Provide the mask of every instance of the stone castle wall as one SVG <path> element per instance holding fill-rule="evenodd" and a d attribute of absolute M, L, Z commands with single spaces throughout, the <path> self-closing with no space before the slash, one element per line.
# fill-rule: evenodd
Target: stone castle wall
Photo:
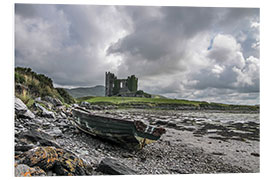
<path fill-rule="evenodd" d="M 135 77 L 135 75 L 130 76 L 126 79 L 117 79 L 117 78 L 113 73 L 107 72 L 105 74 L 105 96 L 128 96 L 132 96 L 132 93 L 136 94 L 138 87 L 138 78 Z"/>

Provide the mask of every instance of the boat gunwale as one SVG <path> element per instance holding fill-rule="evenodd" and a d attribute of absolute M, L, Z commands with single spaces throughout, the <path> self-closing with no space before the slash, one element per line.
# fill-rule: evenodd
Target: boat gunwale
<path fill-rule="evenodd" d="M 119 122 L 119 121 L 121 122 L 133 124 L 135 127 L 134 122 L 137 120 L 131 120 L 116 118 L 112 117 L 108 117 L 100 115 L 93 114 L 90 112 L 85 110 L 81 110 L 81 107 L 80 109 L 76 108 L 77 109 L 73 109 L 73 111 L 76 111 L 83 114 L 88 116 L 91 117 L 103 118 L 108 120 L 111 121 L 115 121 Z"/>

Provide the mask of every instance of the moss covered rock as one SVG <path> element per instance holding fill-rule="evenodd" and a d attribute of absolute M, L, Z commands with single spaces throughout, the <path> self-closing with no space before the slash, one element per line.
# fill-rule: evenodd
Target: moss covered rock
<path fill-rule="evenodd" d="M 20 155 L 16 156 L 16 162 L 19 164 L 25 164 L 30 167 L 37 167 L 43 170 L 44 172 L 51 171 L 57 175 L 65 176 L 82 175 L 86 175 L 90 174 L 91 169 L 83 160 L 78 157 L 73 153 L 60 148 L 58 148 L 50 146 L 44 146 L 42 147 L 37 147 L 30 150 Z M 31 171 L 24 166 L 19 172 L 18 170 L 14 173 L 18 175 L 23 173 L 22 172 L 26 175 L 30 174 L 28 175 L 34 174 L 35 171 Z M 33 169 L 31 170 L 35 170 L 39 173 L 38 169 Z"/>

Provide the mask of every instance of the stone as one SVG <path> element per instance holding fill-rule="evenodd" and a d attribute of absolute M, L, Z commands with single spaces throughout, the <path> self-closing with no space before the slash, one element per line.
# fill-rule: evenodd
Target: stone
<path fill-rule="evenodd" d="M 59 113 L 62 118 L 67 118 L 66 114 L 61 111 L 60 113 Z"/>
<path fill-rule="evenodd" d="M 15 165 L 15 177 L 22 177 L 37 176 L 46 176 L 46 175 L 45 171 L 40 168 L 35 166 L 36 167 L 32 167 L 32 168 L 24 164 L 18 164 L 20 165 Z"/>
<path fill-rule="evenodd" d="M 221 152 L 212 152 L 213 156 L 214 155 L 222 156 L 227 155 Z"/>
<path fill-rule="evenodd" d="M 27 170 L 28 167 L 36 167 L 43 170 L 43 171 L 50 172 L 49 175 L 67 175 L 71 176 L 76 175 L 89 175 L 92 168 L 84 162 L 81 158 L 77 157 L 74 153 L 68 151 L 60 148 L 56 148 L 51 146 L 40 146 L 42 147 L 37 147 L 30 150 L 22 154 L 15 157 L 17 165 L 18 164 L 25 164 L 25 165 L 21 171 L 16 171 L 18 172 L 14 174 L 22 174 L 20 173 L 23 169 L 26 173 L 27 176 L 29 173 Z"/>
<path fill-rule="evenodd" d="M 54 105 L 55 106 L 62 106 L 63 105 L 61 101 L 57 98 L 54 98 L 49 96 L 45 96 L 43 99 L 48 102 Z"/>
<path fill-rule="evenodd" d="M 58 147 L 60 146 L 56 143 L 54 138 L 50 135 L 46 133 L 41 130 L 37 129 L 31 129 L 25 132 L 21 132 L 19 135 L 18 133 L 18 139 L 23 139 L 27 141 L 27 143 L 40 144 L 38 145 L 47 146 L 53 146 Z"/>
<path fill-rule="evenodd" d="M 19 151 L 24 152 L 29 150 L 35 147 L 33 146 L 35 145 L 30 144 L 28 145 L 15 145 L 15 151 Z"/>
<path fill-rule="evenodd" d="M 85 101 L 81 102 L 80 106 L 84 107 L 88 109 L 90 108 L 91 104 L 88 102 Z"/>
<path fill-rule="evenodd" d="M 61 130 L 57 127 L 52 128 L 54 129 L 50 129 L 46 131 L 45 132 L 54 137 L 59 137 L 63 135 Z"/>
<path fill-rule="evenodd" d="M 250 154 L 256 157 L 260 157 L 260 154 L 258 153 L 252 153 Z"/>
<path fill-rule="evenodd" d="M 137 172 L 133 170 L 126 166 L 127 165 L 122 164 L 118 161 L 114 159 L 110 158 L 104 158 L 101 162 L 96 170 L 105 174 L 112 175 L 135 175 L 136 173 Z"/>
<path fill-rule="evenodd" d="M 90 109 L 95 110 L 102 110 L 101 106 L 96 105 L 92 105 L 90 108 Z"/>
<path fill-rule="evenodd" d="M 53 171 L 58 175 L 67 175 L 71 176 L 76 175 L 88 175 L 91 173 L 89 172 L 91 168 L 85 164 L 83 160 L 78 157 L 73 153 L 62 149 L 57 149 L 58 159 L 58 160 L 55 165 Z"/>
<path fill-rule="evenodd" d="M 15 97 L 15 114 L 19 117 L 27 118 L 31 119 L 35 118 L 35 116 L 19 98 Z"/>
<path fill-rule="evenodd" d="M 41 110 L 41 116 L 49 118 L 55 118 L 55 114 L 53 112 L 49 111 L 45 108 L 39 104 L 37 103 L 35 103 L 35 106 L 39 109 Z"/>
<path fill-rule="evenodd" d="M 18 156 L 16 156 L 16 161 L 17 159 L 18 164 L 26 164 L 31 167 L 34 166 L 38 166 L 42 169 L 46 171 L 52 168 L 58 158 L 58 155 L 55 147 L 45 146 L 41 147 L 37 147 L 30 150 Z"/>

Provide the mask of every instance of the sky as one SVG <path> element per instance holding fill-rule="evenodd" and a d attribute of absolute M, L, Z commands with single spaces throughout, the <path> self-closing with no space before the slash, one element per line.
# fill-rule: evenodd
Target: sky
<path fill-rule="evenodd" d="M 14 28 L 15 44 L 15 66 L 30 67 L 36 72 L 44 74 L 51 78 L 56 86 L 67 87 L 73 87 L 105 85 L 105 71 L 111 71 L 119 78 L 124 78 L 133 74 L 139 78 L 139 89 L 152 94 L 158 94 L 173 98 L 237 104 L 260 104 L 260 10 L 256 8 L 210 8 L 204 7 L 126 6 L 69 5 L 15 4 L 15 24 Z"/>

